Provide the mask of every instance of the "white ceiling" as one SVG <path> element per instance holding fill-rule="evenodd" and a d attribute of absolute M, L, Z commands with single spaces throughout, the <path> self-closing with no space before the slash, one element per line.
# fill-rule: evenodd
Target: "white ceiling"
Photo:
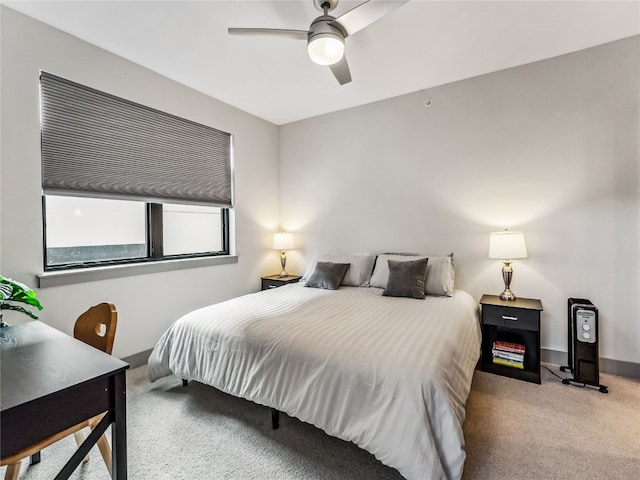
<path fill-rule="evenodd" d="M 227 27 L 255 27 L 307 29 L 312 20 L 319 15 L 311 0 L 270 1 L 87 1 L 3 1 L 10 7 L 159 73 L 176 81 L 279 125 L 575 51 L 640 33 L 640 0 L 620 1 L 441 1 L 413 0 L 346 40 L 347 55 L 353 82 L 340 87 L 328 68 L 316 65 L 307 56 L 305 42 L 287 39 L 229 36 Z M 362 2 L 341 0 L 333 15 L 337 17 Z"/>

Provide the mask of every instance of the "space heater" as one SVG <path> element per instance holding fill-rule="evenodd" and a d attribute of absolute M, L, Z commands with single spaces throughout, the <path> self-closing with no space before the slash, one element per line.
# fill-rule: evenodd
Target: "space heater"
<path fill-rule="evenodd" d="M 586 385 L 598 387 L 601 393 L 608 393 L 608 388 L 599 382 L 599 356 L 598 343 L 599 339 L 598 326 L 598 309 L 589 299 L 568 298 L 568 366 L 561 367 L 562 371 L 570 371 L 574 378 L 563 378 L 563 384 Z"/>

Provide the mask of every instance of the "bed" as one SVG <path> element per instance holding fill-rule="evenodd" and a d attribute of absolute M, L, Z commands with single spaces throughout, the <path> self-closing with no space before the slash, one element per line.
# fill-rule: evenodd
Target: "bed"
<path fill-rule="evenodd" d="M 361 278 L 340 285 L 338 289 L 309 288 L 305 282 L 247 295 L 193 311 L 176 321 L 162 336 L 152 351 L 148 365 L 150 381 L 172 374 L 213 386 L 223 391 L 281 411 L 320 428 L 330 435 L 353 442 L 410 480 L 456 479 L 461 477 L 465 458 L 462 425 L 473 372 L 480 350 L 477 302 L 466 292 L 452 289 L 447 296 L 428 295 L 422 300 L 382 295 L 388 290 L 372 286 L 373 274 L 363 282 Z"/>

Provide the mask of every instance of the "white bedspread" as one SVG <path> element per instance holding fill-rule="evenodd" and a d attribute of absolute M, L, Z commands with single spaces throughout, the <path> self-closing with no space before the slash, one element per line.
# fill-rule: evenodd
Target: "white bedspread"
<path fill-rule="evenodd" d="M 381 288 L 342 287 L 336 291 L 308 288 L 295 284 L 244 296 L 191 312 L 174 323 L 159 340 L 149 359 L 149 377 L 151 381 L 171 374 L 205 383 L 226 392 L 279 410 L 315 425 L 329 434 L 354 443 L 375 455 L 382 463 L 395 468 L 408 480 L 456 479 L 461 477 L 465 457 L 462 425 L 473 372 L 480 350 L 480 333 L 477 320 L 477 303 L 466 292 L 456 291 L 453 297 L 429 297 L 425 300 L 383 297 Z"/>

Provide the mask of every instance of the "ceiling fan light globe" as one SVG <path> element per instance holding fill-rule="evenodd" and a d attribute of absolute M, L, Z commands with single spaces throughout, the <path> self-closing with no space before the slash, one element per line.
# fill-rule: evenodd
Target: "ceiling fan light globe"
<path fill-rule="evenodd" d="M 332 65 L 338 62 L 343 58 L 345 50 L 344 40 L 339 36 L 331 34 L 318 34 L 308 41 L 308 53 L 312 61 L 320 65 Z"/>

